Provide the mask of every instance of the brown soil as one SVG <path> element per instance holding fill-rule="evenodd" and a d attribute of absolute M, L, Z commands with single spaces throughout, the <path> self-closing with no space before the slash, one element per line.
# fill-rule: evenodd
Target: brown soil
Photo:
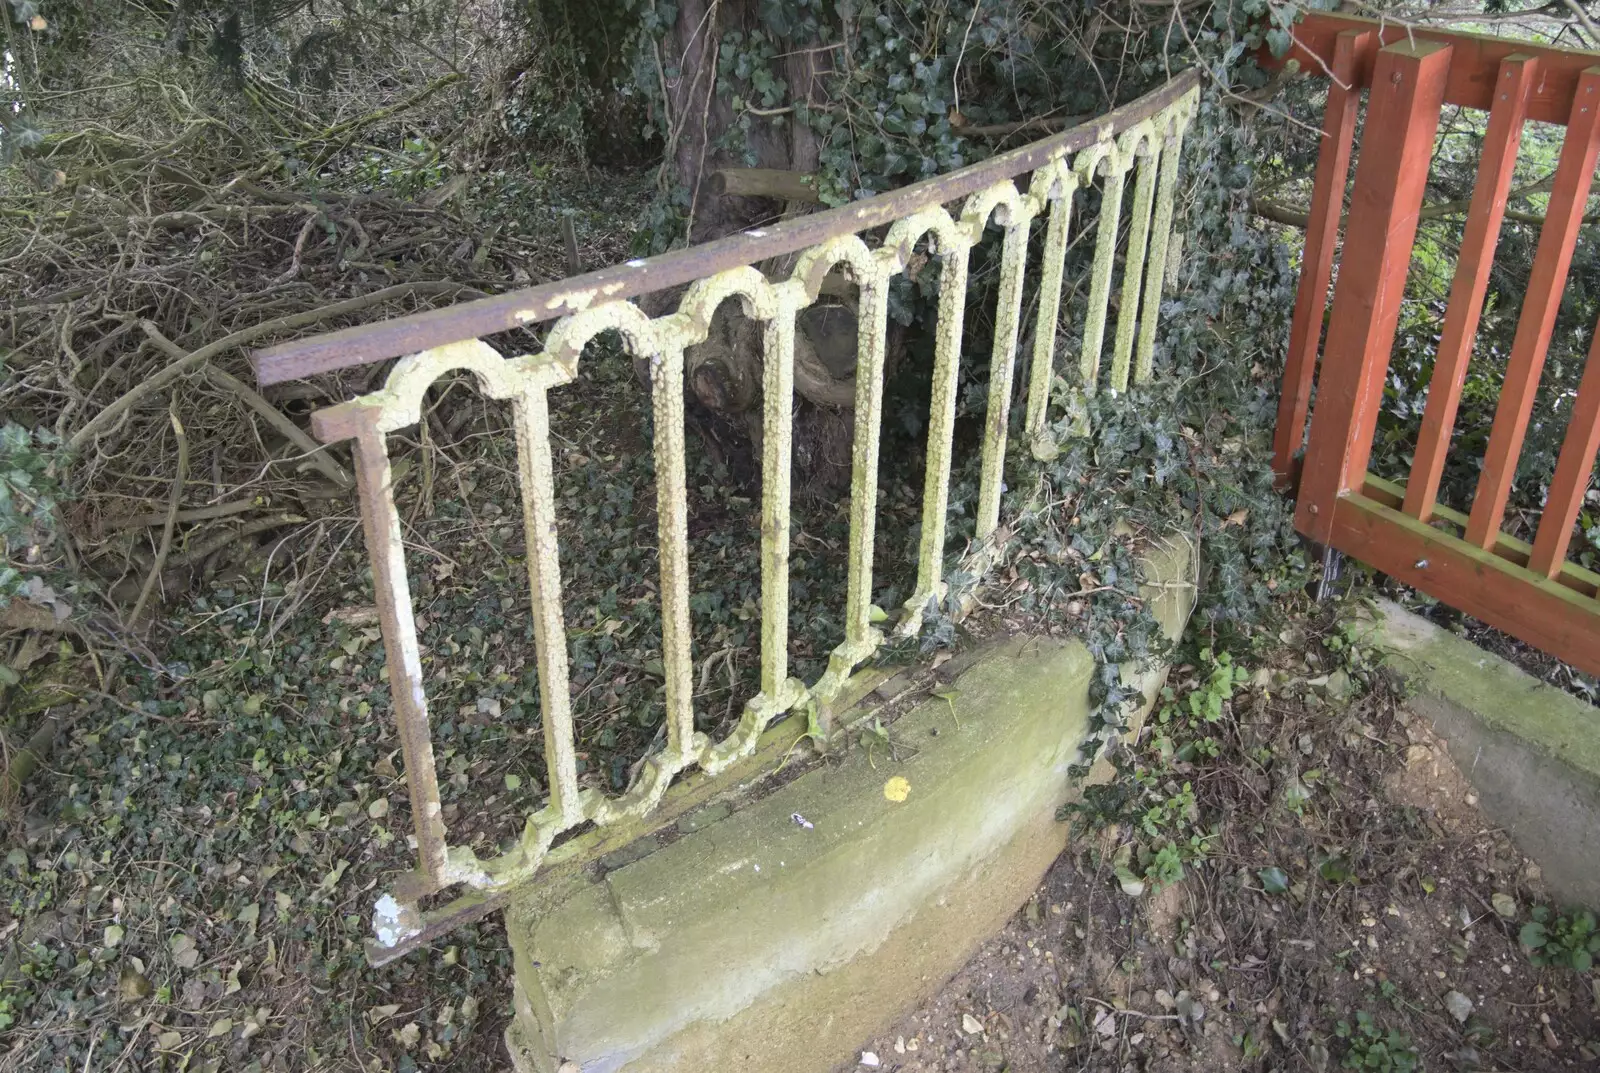
<path fill-rule="evenodd" d="M 1532 964 L 1516 937 L 1532 906 L 1549 903 L 1535 867 L 1479 812 L 1474 791 L 1424 724 L 1378 690 L 1359 699 L 1333 702 L 1303 686 L 1294 700 L 1255 694 L 1233 701 L 1220 756 L 1172 766 L 1193 783 L 1203 823 L 1216 832 L 1208 856 L 1177 883 L 1130 898 L 1112 876 L 1112 854 L 1139 831 L 1126 818 L 1084 838 L 1049 871 L 1034 898 L 943 989 L 885 1034 L 862 1044 L 883 1070 L 918 1072 L 1073 1070 L 1205 1071 L 1357 1068 L 1379 1070 L 1600 1070 L 1600 977 Z M 1402 1033 L 1417 1055 L 1414 1067 L 1351 1044 L 1337 1026 L 1356 1028 L 1358 1011 L 1370 1015 L 1378 1033 Z M 1297 773 L 1311 791 L 1300 816 L 1283 807 L 1285 772 Z M 1290 890 L 1267 894 L 1259 869 L 1282 867 Z M 1331 856 L 1346 859 L 1351 879 L 1330 882 L 1320 865 Z M 1445 1007 L 1452 991 L 1473 1004 L 1463 1022 Z M 1516 916 L 1505 920 L 1493 906 L 1496 893 L 1515 898 Z M 865 1052 L 841 1069 L 873 1068 Z"/>

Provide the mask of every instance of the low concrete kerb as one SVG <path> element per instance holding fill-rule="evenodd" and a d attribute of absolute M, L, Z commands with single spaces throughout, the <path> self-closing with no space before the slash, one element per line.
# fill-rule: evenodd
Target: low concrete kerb
<path fill-rule="evenodd" d="M 554 908 L 510 907 L 505 918 L 516 961 L 515 1018 L 506 1036 L 517 1069 L 532 1073 L 733 1069 L 790 1073 L 829 1070 L 949 977 L 1029 897 L 1066 842 L 1066 826 L 1054 819 L 1056 808 L 1082 791 L 1068 770 L 1083 762 L 1094 661 L 1082 644 L 1044 637 L 1014 637 L 985 651 L 956 680 L 953 693 L 925 699 L 891 724 L 897 758 L 855 747 L 758 799 L 717 802 L 710 821 L 679 823 L 682 836 L 645 857 L 612 870 Z M 1148 600 L 1170 638 L 1180 636 L 1193 601 L 1193 555 L 1179 539 L 1147 556 Z M 1166 676 L 1163 666 L 1141 676 L 1147 710 Z"/>
<path fill-rule="evenodd" d="M 1370 640 L 1384 652 L 1385 663 L 1406 681 L 1412 710 L 1430 720 L 1436 733 L 1446 741 L 1451 758 L 1478 791 L 1480 807 L 1491 820 L 1504 827 L 1519 849 L 1539 865 L 1547 888 L 1565 903 L 1600 907 L 1600 709 L 1536 679 L 1505 660 L 1391 602 L 1377 602 Z"/>

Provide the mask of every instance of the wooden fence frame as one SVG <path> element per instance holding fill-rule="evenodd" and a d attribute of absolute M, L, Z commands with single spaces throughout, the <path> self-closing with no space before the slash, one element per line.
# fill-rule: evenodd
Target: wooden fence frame
<path fill-rule="evenodd" d="M 1535 540 L 1530 546 L 1501 532 L 1506 506 L 1600 151 L 1600 54 L 1537 47 L 1530 43 L 1402 26 L 1334 15 L 1311 15 L 1297 29 L 1288 59 L 1331 81 L 1275 439 L 1274 467 L 1281 487 L 1299 484 L 1295 526 L 1302 532 L 1592 673 L 1600 674 L 1600 578 L 1565 559 L 1571 535 L 1600 447 L 1600 329 L 1596 333 Z M 1489 123 L 1410 477 L 1402 488 L 1379 480 L 1367 471 L 1441 108 L 1448 103 L 1489 111 Z M 1524 123 L 1532 119 L 1568 127 L 1471 513 L 1464 517 L 1437 504 L 1437 490 L 1474 341 Z M 1330 312 L 1328 295 L 1362 90 L 1369 97 Z M 1306 431 L 1324 319 L 1327 331 L 1303 464 L 1294 458 Z"/>

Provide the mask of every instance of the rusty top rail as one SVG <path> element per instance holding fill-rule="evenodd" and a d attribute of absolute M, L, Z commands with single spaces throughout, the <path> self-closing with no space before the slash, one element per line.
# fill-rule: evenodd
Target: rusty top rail
<path fill-rule="evenodd" d="M 1535 42 L 1453 31 L 1345 15 L 1310 13 L 1293 30 L 1293 44 L 1287 55 L 1272 64 L 1296 60 L 1308 74 L 1325 78 L 1334 56 L 1336 38 L 1344 31 L 1374 30 L 1380 47 L 1410 40 L 1445 43 L 1453 47 L 1444 92 L 1444 103 L 1488 111 L 1503 60 L 1514 55 L 1539 58 L 1539 79 L 1528 99 L 1526 119 L 1565 125 L 1578 80 L 1586 69 L 1600 65 L 1600 52 L 1544 47 Z M 1357 57 L 1354 85 L 1370 87 L 1377 51 L 1375 47 Z"/>
<path fill-rule="evenodd" d="M 1001 180 L 1033 171 L 1051 160 L 1085 148 L 1175 103 L 1198 84 L 1199 72 L 1190 69 L 1151 94 L 1075 128 L 959 170 L 837 208 L 737 234 L 698 246 L 488 298 L 307 337 L 254 351 L 250 356 L 259 384 L 267 385 L 374 362 L 555 319 L 599 303 L 621 300 L 699 280 L 730 269 L 805 250 L 834 237 L 888 225 L 920 209 L 964 198 Z"/>

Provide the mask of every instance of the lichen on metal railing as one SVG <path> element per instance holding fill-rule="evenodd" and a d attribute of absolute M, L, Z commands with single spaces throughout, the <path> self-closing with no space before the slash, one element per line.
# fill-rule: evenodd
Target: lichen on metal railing
<path fill-rule="evenodd" d="M 774 228 L 739 245 L 719 243 L 642 263 L 638 282 L 613 270 L 526 293 L 521 309 L 497 299 L 335 335 L 365 361 L 403 353 L 405 338 L 428 342 L 397 363 L 381 390 L 314 414 L 313 430 L 324 442 L 353 441 L 358 489 L 414 815 L 419 871 L 378 904 L 373 958 L 383 961 L 452 919 L 450 908 L 422 915 L 419 898 L 460 884 L 475 892 L 457 901 L 471 907 L 534 876 L 558 835 L 590 821 L 601 828 L 652 813 L 675 776 L 694 766 L 713 776 L 752 752 L 766 727 L 788 711 L 805 710 L 813 733 L 826 733 L 829 707 L 884 639 L 871 603 L 878 460 L 890 283 L 910 265 L 916 245 L 927 236 L 942 263 L 917 581 L 894 629 L 911 635 L 945 590 L 943 568 L 969 257 L 992 220 L 1004 229 L 977 512 L 976 542 L 991 545 L 999 528 L 1006 448 L 1032 225 L 1046 216 L 1023 430 L 1036 454 L 1046 454 L 1064 267 L 1075 195 L 1099 181 L 1102 196 L 1074 399 L 1097 390 L 1128 173 L 1137 167 L 1108 387 L 1119 392 L 1150 377 L 1181 143 L 1199 94 L 1192 74 L 1089 125 L 938 179 Z M 481 862 L 469 846 L 448 846 L 433 756 L 425 685 L 387 446 L 387 434 L 418 422 L 427 386 L 457 369 L 472 373 L 484 395 L 513 403 L 549 797 L 510 853 Z M 615 797 L 580 786 L 570 698 L 547 395 L 573 379 L 586 344 L 610 330 L 649 372 L 653 404 L 667 741 L 627 792 Z M 707 339 L 717 307 L 730 298 L 763 327 L 760 689 L 731 733 L 718 743 L 693 728 L 684 424 L 685 351 Z M 808 685 L 788 674 L 789 515 L 796 316 L 818 300 L 826 277 L 837 269 L 853 279 L 859 294 L 845 636 L 819 680 Z M 258 355 L 264 381 L 345 364 L 329 337 Z M 562 312 L 539 353 L 505 358 L 479 339 L 505 325 L 548 319 Z M 675 312 L 651 319 L 628 299 L 639 293 L 690 282 Z M 799 254 L 787 279 L 771 280 L 754 266 L 786 252 Z M 888 225 L 876 247 L 862 237 Z M 1031 172 L 1025 193 L 1012 180 Z M 959 218 L 944 206 L 960 200 Z"/>

